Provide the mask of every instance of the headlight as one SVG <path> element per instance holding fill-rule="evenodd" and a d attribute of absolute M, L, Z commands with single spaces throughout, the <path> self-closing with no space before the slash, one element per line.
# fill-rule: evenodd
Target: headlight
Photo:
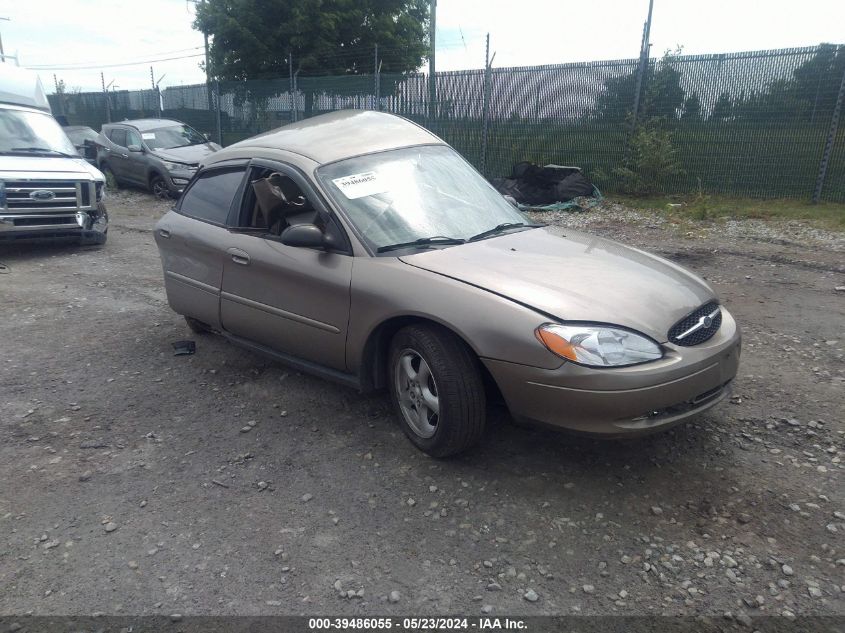
<path fill-rule="evenodd" d="M 595 367 L 619 367 L 649 362 L 662 358 L 662 351 L 658 344 L 644 336 L 630 331 L 603 325 L 579 324 L 567 325 L 548 323 L 537 328 L 535 333 L 539 341 L 553 353 L 565 359 L 584 365 Z"/>
<path fill-rule="evenodd" d="M 164 165 L 168 171 L 182 171 L 195 172 L 198 168 L 194 165 L 164 161 Z"/>

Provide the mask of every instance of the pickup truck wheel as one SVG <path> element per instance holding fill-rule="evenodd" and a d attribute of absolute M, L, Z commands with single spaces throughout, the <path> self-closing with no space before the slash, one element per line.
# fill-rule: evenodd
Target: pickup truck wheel
<path fill-rule="evenodd" d="M 155 174 L 150 181 L 150 191 L 157 199 L 165 199 L 171 197 L 166 182 L 162 176 Z"/>
<path fill-rule="evenodd" d="M 404 432 L 417 448 L 434 457 L 444 457 L 460 453 L 478 442 L 483 433 L 486 419 L 485 393 L 476 359 L 466 345 L 450 332 L 437 326 L 420 325 L 403 328 L 395 335 L 391 343 L 389 357 L 391 398 Z"/>

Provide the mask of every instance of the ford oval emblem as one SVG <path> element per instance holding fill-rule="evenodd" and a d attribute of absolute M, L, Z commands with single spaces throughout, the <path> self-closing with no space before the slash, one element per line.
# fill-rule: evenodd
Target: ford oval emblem
<path fill-rule="evenodd" d="M 43 190 L 37 190 L 30 192 L 29 197 L 34 200 L 45 201 L 51 200 L 55 198 L 55 193 L 50 190 Z"/>

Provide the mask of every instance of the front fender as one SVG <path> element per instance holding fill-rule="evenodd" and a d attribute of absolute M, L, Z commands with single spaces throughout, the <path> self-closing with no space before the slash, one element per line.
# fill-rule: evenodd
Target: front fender
<path fill-rule="evenodd" d="M 360 373 L 367 341 L 380 324 L 397 317 L 417 317 L 436 322 L 453 331 L 471 347 L 477 356 L 548 369 L 558 368 L 563 362 L 539 343 L 534 334 L 536 327 L 549 320 L 538 312 L 497 295 L 454 279 L 405 264 L 397 258 L 356 258 L 352 274 L 350 316 L 347 344 L 347 365 L 350 371 Z"/>

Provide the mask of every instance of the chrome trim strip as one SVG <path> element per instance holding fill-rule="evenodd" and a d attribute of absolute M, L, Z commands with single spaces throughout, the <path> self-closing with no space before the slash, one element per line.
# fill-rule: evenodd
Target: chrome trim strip
<path fill-rule="evenodd" d="M 294 313 L 283 310 L 278 308 L 229 293 L 225 291 L 221 293 L 221 298 L 283 318 L 304 324 L 318 329 L 336 334 L 340 332 L 338 328 L 329 324 L 319 321 Z"/>
<path fill-rule="evenodd" d="M 186 284 L 215 295 L 220 295 L 219 289 L 213 286 L 179 274 L 171 271 L 166 271 L 165 275 L 175 280 Z"/>

